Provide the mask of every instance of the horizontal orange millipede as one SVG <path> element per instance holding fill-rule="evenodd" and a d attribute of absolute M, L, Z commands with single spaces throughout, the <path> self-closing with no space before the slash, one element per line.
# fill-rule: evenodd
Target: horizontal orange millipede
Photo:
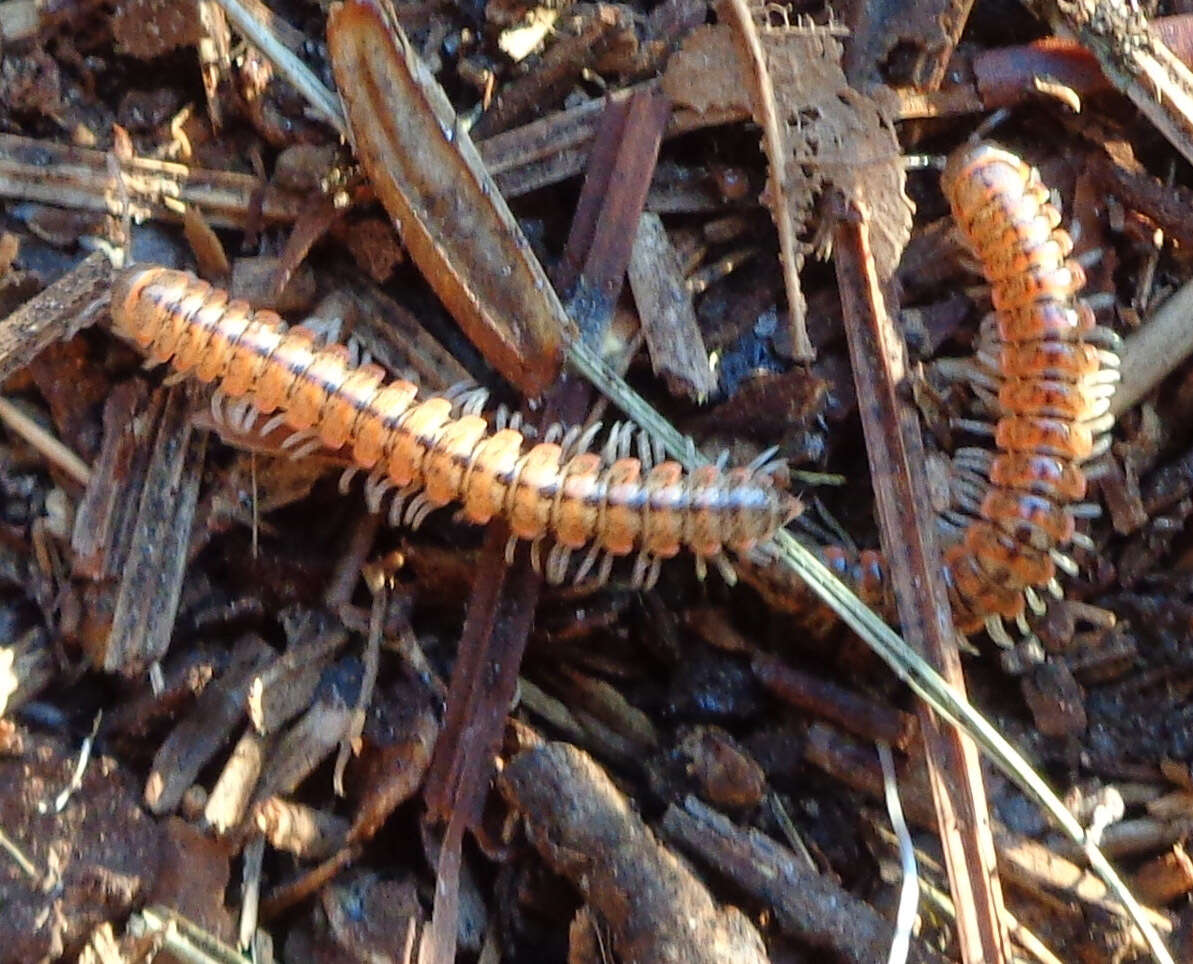
<path fill-rule="evenodd" d="M 530 540 L 537 568 L 541 542 L 552 541 L 542 572 L 553 583 L 564 580 L 572 553 L 587 550 L 575 579 L 585 578 L 603 553 L 597 579 L 606 580 L 615 557 L 634 555 L 633 583 L 650 587 L 657 577 L 661 560 L 676 556 L 683 547 L 693 553 L 702 572 L 706 561 L 725 569 L 724 548 L 746 553 L 761 546 L 802 508 L 797 499 L 775 486 L 782 467 L 767 454 L 741 469 L 711 466 L 688 472 L 672 460 L 650 466 L 628 455 L 630 433 L 614 431 L 601 453 L 586 450 L 592 433 L 562 444 L 546 441 L 532 444 L 516 428 L 491 429 L 487 420 L 441 395 L 419 399 L 417 386 L 403 379 L 388 380 L 375 364 L 353 365 L 345 345 L 320 346 L 312 330 L 286 326 L 277 314 L 250 306 L 186 272 L 142 264 L 119 272 L 112 287 L 111 310 L 114 330 L 137 345 L 153 363 L 169 362 L 174 371 L 217 386 L 216 410 L 221 395 L 247 402 L 257 414 L 270 415 L 333 450 L 347 446 L 357 467 L 370 473 L 370 504 L 376 507 L 387 489 L 398 489 L 391 513 L 416 526 L 432 509 L 458 502 L 462 518 L 480 526 L 499 516 L 508 523 L 513 540 Z"/>

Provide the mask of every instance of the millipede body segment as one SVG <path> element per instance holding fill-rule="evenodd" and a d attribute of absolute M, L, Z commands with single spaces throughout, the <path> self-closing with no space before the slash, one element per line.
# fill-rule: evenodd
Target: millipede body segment
<path fill-rule="evenodd" d="M 671 460 L 648 467 L 639 459 L 566 448 L 548 441 L 530 445 L 521 432 L 508 427 L 494 432 L 482 416 L 457 412 L 457 403 L 438 395 L 419 399 L 416 385 L 403 379 L 387 380 L 382 369 L 374 364 L 354 365 L 344 345 L 320 346 L 311 330 L 287 327 L 272 311 L 257 310 L 188 273 L 156 266 L 136 266 L 119 273 L 112 289 L 111 312 L 115 331 L 135 343 L 154 362 L 169 362 L 175 371 L 216 385 L 224 395 L 246 400 L 261 414 L 276 413 L 292 430 L 310 434 L 331 450 L 347 446 L 357 467 L 372 473 L 371 490 L 398 488 L 398 499 L 412 498 L 405 517 L 417 523 L 434 508 L 458 502 L 464 520 L 483 525 L 497 516 L 506 520 L 515 539 L 553 541 L 544 571 L 555 582 L 563 579 L 572 551 L 588 550 L 580 575 L 586 574 L 603 551 L 602 579 L 614 557 L 636 555 L 635 582 L 652 582 L 660 562 L 686 548 L 700 560 L 718 560 L 725 547 L 745 552 L 762 543 L 799 511 L 799 501 L 775 487 L 772 464 L 726 470 L 711 466 L 690 473 Z"/>
<path fill-rule="evenodd" d="M 987 143 L 963 147 L 948 160 L 941 182 L 963 238 L 980 263 L 991 290 L 994 313 L 986 320 L 978 362 L 996 389 L 995 453 L 966 448 L 954 460 L 960 472 L 975 484 L 965 509 L 972 517 L 959 542 L 946 549 L 945 560 L 958 628 L 968 633 L 997 618 L 1021 619 L 1027 603 L 1039 608 L 1036 588 L 1056 589 L 1055 566 L 1073 567 L 1063 550 L 1075 539 L 1073 504 L 1083 498 L 1086 486 L 1082 463 L 1105 448 L 1113 421 L 1108 408 L 1119 377 L 1115 333 L 1096 326 L 1091 309 L 1076 297 L 1085 282 L 1082 267 L 1070 258 L 1072 242 L 1036 171 L 1012 153 Z"/>

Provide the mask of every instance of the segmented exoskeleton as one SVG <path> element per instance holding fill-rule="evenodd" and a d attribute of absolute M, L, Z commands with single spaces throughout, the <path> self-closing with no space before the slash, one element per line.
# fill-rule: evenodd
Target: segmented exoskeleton
<path fill-rule="evenodd" d="M 273 311 L 257 311 L 187 272 L 142 265 L 120 272 L 113 287 L 111 312 L 115 330 L 138 345 L 152 362 L 169 362 L 175 371 L 218 386 L 219 395 L 246 400 L 257 413 L 271 414 L 295 432 L 308 434 L 332 450 L 347 447 L 356 466 L 371 473 L 368 491 L 373 507 L 387 490 L 396 488 L 396 514 L 415 526 L 433 509 L 458 502 L 462 518 L 478 525 L 505 518 L 514 539 L 532 541 L 538 566 L 540 542 L 553 542 L 541 568 L 551 582 L 564 579 L 572 553 L 585 551 L 576 580 L 595 570 L 604 581 L 614 558 L 635 555 L 633 582 L 653 585 L 661 562 L 687 548 L 699 562 L 723 563 L 724 548 L 747 552 L 763 543 L 800 510 L 798 501 L 775 486 L 778 464 L 766 456 L 743 468 L 711 466 L 688 473 L 673 460 L 649 466 L 628 454 L 630 433 L 615 431 L 602 452 L 586 451 L 592 436 L 532 444 L 516 428 L 491 429 L 488 421 L 444 396 L 418 397 L 418 388 L 408 380 L 386 380 L 385 372 L 375 364 L 354 365 L 344 345 L 319 346 L 313 332 L 301 327 L 288 328 Z"/>

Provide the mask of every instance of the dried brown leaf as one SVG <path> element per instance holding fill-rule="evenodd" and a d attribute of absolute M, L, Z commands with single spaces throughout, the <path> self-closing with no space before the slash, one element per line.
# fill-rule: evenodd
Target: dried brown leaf
<path fill-rule="evenodd" d="M 830 29 L 812 26 L 757 29 L 775 101 L 784 147 L 782 170 L 777 170 L 772 158 L 771 182 L 763 196 L 775 219 L 791 218 L 801 239 L 809 234 L 816 200 L 828 185 L 835 185 L 869 210 L 873 251 L 880 277 L 889 279 L 910 233 L 913 208 L 905 193 L 905 174 L 893 124 L 896 103 L 879 94 L 870 97 L 850 88 L 841 66 L 842 48 Z M 663 79 L 663 88 L 677 103 L 699 112 L 752 107 L 750 73 L 731 26 L 721 25 L 694 30 L 669 64 Z M 787 211 L 775 210 L 775 194 L 786 198 Z M 810 243 L 800 241 L 799 261 L 812 249 Z"/>
<path fill-rule="evenodd" d="M 663 90 L 678 105 L 685 106 L 700 114 L 729 109 L 750 110 L 749 92 L 744 82 L 748 68 L 745 60 L 734 44 L 730 28 L 724 25 L 706 25 L 693 30 L 686 38 L 680 50 L 672 56 L 662 79 Z"/>

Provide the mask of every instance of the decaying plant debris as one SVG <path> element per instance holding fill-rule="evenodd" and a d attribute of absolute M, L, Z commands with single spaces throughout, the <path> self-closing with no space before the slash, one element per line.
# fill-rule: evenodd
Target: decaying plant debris
<path fill-rule="evenodd" d="M 718 2 L 439 5 L 367 0 L 0 1 L 0 584 L 0 960 L 148 961 L 161 949 L 185 959 L 476 961 L 878 961 L 905 939 L 909 961 L 1101 961 L 1193 958 L 1193 745 L 1189 717 L 1193 472 L 1190 363 L 1190 20 L 1180 9 L 1036 3 L 1029 9 L 861 0 L 840 7 Z M 668 560 L 657 588 L 637 592 L 618 566 L 605 584 L 546 585 L 531 548 L 436 513 L 414 532 L 371 514 L 351 457 L 257 425 L 191 380 L 166 380 L 105 329 L 113 263 L 181 265 L 436 394 L 476 381 L 527 436 L 617 413 L 579 374 L 600 358 L 702 449 L 741 465 L 776 445 L 805 508 L 798 536 L 839 562 L 859 547 L 895 554 L 888 584 L 861 557 L 859 590 L 1058 787 L 1098 854 L 1062 835 L 942 717 L 915 698 L 786 566 L 741 559 L 739 585 Z M 996 107 L 1009 109 L 986 135 L 1025 155 L 1062 199 L 1100 320 L 1125 338 L 1114 444 L 1095 471 L 1079 573 L 1012 650 L 975 636 L 963 661 L 938 616 L 946 608 L 932 568 L 935 515 L 950 505 L 950 457 L 990 400 L 972 374 L 985 295 L 951 232 L 935 169 Z M 922 887 L 915 934 L 899 934 L 900 834 L 892 830 L 875 743 L 889 745 Z M 1100 853 L 1111 856 L 1142 908 L 1108 885 Z"/>

